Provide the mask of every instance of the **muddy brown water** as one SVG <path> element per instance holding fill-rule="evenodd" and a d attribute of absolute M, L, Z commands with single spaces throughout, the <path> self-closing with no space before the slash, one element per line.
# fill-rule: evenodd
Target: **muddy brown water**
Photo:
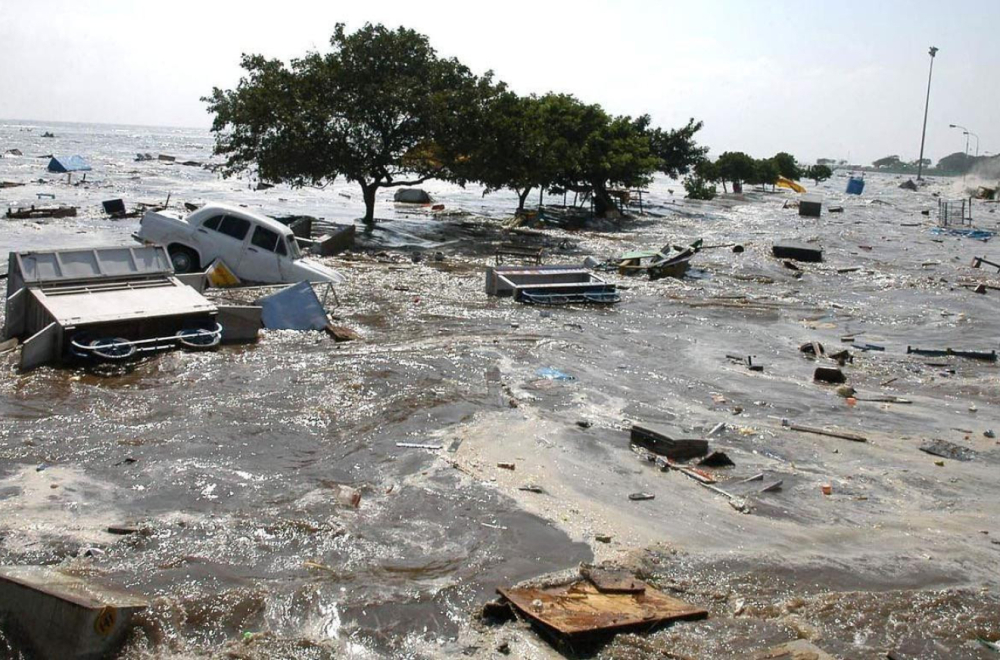
<path fill-rule="evenodd" d="M 352 256 L 327 260 L 348 276 L 333 313 L 364 340 L 340 345 L 321 333 L 265 332 L 256 345 L 160 356 L 114 376 L 57 367 L 18 375 L 15 354 L 0 356 L 0 563 L 54 563 L 150 596 L 153 604 L 123 650 L 123 658 L 249 657 L 493 657 L 503 641 L 515 656 L 739 658 L 794 637 L 808 637 L 837 657 L 986 658 L 975 637 L 1000 638 L 997 582 L 1000 448 L 985 432 L 1000 429 L 997 365 L 959 359 L 907 356 L 907 345 L 992 350 L 998 344 L 997 291 L 978 295 L 958 284 L 999 278 L 968 267 L 973 256 L 991 256 L 994 243 L 932 233 L 937 192 L 951 196 L 954 183 L 940 180 L 918 194 L 899 190 L 893 177 L 872 177 L 863 198 L 845 197 L 840 176 L 819 189 L 845 212 L 808 220 L 782 206 L 791 193 L 760 193 L 704 204 L 679 202 L 677 183 L 657 181 L 647 201 L 649 214 L 603 232 L 548 229 L 516 239 L 547 246 L 550 262 L 564 263 L 703 238 L 708 245 L 739 242 L 747 251 L 705 250 L 684 281 L 607 277 L 622 286 L 623 303 L 611 308 L 539 309 L 485 296 L 483 274 L 497 242 L 511 240 L 496 228 L 511 199 L 435 184 L 434 195 L 467 215 L 435 217 L 379 199 L 379 215 L 387 218 Z M 76 220 L 5 223 L 3 250 L 126 242 L 136 223 L 101 220 L 95 204 L 114 193 L 145 200 L 170 190 L 183 200 L 242 202 L 268 213 L 307 212 L 342 221 L 355 211 L 354 190 L 252 192 L 203 170 L 129 161 L 128 153 L 160 147 L 186 158 L 204 152 L 204 134 L 111 135 L 80 128 L 77 144 L 104 144 L 87 188 L 58 180 L 2 191 L 13 204 L 45 190 L 87 206 Z M 616 639 L 595 649 L 558 649 L 520 625 L 482 628 L 473 613 L 496 587 L 596 558 L 627 559 L 654 583 L 711 610 L 709 620 Z M 693 437 L 727 423 L 711 441 L 737 463 L 718 473 L 723 486 L 759 473 L 785 482 L 781 492 L 749 495 L 755 512 L 742 515 L 688 478 L 640 463 L 628 449 L 627 428 L 634 421 L 661 424 Z M 819 362 L 800 355 L 798 345 L 812 339 L 855 356 L 843 369 L 860 395 L 895 395 L 914 401 L 909 405 L 858 401 L 854 406 L 810 378 Z M 770 244 L 781 237 L 815 242 L 825 251 L 825 263 L 803 265 L 800 277 L 770 256 Z M 927 438 L 942 438 L 977 450 L 976 461 L 939 465 L 916 448 Z M 783 420 L 862 433 L 867 444 L 797 433 L 782 427 Z M 25 159 L 0 161 L 3 178 L 28 177 L 38 166 Z M 103 530 L 125 522 L 143 525 L 147 534 L 116 538 Z M 765 371 L 751 372 L 725 354 L 752 355 Z M 550 382 L 537 374 L 541 367 L 557 368 L 575 379 Z M 995 229 L 995 207 L 981 206 L 977 223 Z M 361 492 L 359 508 L 343 504 L 342 486 Z M 399 449 L 398 442 L 442 445 L 442 450 Z M 630 502 L 626 496 L 639 491 L 656 494 L 652 501 Z M 529 481 L 543 486 L 541 495 L 518 489 Z M 860 351 L 853 343 L 885 346 L 885 351 Z M 0 646 L 14 658 L 21 654 L 3 637 Z M 4 126 L 6 142 L 20 137 L 16 127 Z"/>

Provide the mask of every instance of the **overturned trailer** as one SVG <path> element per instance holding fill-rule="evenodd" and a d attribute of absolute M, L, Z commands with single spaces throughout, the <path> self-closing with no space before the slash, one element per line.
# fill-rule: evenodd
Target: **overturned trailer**
<path fill-rule="evenodd" d="M 509 296 L 519 302 L 531 304 L 554 305 L 581 303 L 614 304 L 621 300 L 615 285 L 606 282 L 586 267 L 567 265 L 549 265 L 528 267 L 489 267 L 486 273 L 486 291 L 489 295 L 502 297 Z"/>
<path fill-rule="evenodd" d="M 69 359 L 92 361 L 122 361 L 152 352 L 179 347 L 195 350 L 215 347 L 224 338 L 219 307 L 204 297 L 199 290 L 181 281 L 174 273 L 169 255 L 163 246 L 139 246 L 22 252 L 10 254 L 9 260 L 4 339 L 17 338 L 23 341 L 20 366 L 24 370 Z M 232 339 L 250 339 L 256 336 L 256 327 L 252 332 Z"/>

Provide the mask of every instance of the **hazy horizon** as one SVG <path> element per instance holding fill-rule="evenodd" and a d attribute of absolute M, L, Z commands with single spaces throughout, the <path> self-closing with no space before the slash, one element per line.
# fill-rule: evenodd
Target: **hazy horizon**
<path fill-rule="evenodd" d="M 289 0 L 278 13 L 263 3 L 196 3 L 186 0 L 168 6 L 131 4 L 108 0 L 83 4 L 46 0 L 27 4 L 0 0 L 0 56 L 8 65 L 0 69 L 0 116 L 5 121 L 70 122 L 203 129 L 212 121 L 200 99 L 215 86 L 233 87 L 240 77 L 240 53 L 251 52 L 287 60 L 311 50 L 326 50 L 335 22 L 345 22 L 350 31 L 369 21 L 410 27 L 426 34 L 441 55 L 456 57 L 480 74 L 490 69 L 519 93 L 565 92 L 619 114 L 650 114 L 661 127 L 677 127 L 693 116 L 706 122 L 698 138 L 714 154 L 737 149 L 758 157 L 788 150 L 805 163 L 824 156 L 864 164 L 891 153 L 912 161 L 918 156 L 930 46 L 938 46 L 924 156 L 934 160 L 965 148 L 965 136 L 948 124 L 962 124 L 979 135 L 980 154 L 1000 150 L 1000 134 L 993 119 L 1000 97 L 995 65 L 1000 59 L 1000 45 L 992 35 L 1000 21 L 1000 4 L 961 2 L 959 10 L 925 2 L 808 4 L 777 2 L 764 7 L 720 1 L 697 5 L 644 2 L 507 3 L 502 10 L 470 12 L 465 4 L 432 1 L 418 6 L 386 2 L 376 7 Z"/>

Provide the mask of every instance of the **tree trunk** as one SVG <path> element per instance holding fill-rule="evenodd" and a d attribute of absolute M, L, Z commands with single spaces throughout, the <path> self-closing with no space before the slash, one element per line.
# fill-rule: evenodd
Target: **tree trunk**
<path fill-rule="evenodd" d="M 527 197 L 531 190 L 531 188 L 524 188 L 523 190 L 519 189 L 515 189 L 516 194 L 517 194 L 519 199 L 519 203 L 517 211 L 520 213 L 524 211 L 524 207 Z"/>
<path fill-rule="evenodd" d="M 724 190 L 724 193 L 728 193 L 727 183 L 725 179 L 723 179 L 722 182 Z"/>
<path fill-rule="evenodd" d="M 603 218 L 607 217 L 618 218 L 620 214 L 614 202 L 603 184 L 592 184 L 594 205 L 595 205 L 595 216 Z"/>
<path fill-rule="evenodd" d="M 362 221 L 367 225 L 373 226 L 375 222 L 374 217 L 374 212 L 376 192 L 378 188 L 378 183 L 367 184 L 364 182 L 359 182 L 362 188 L 365 207 L 365 215 Z"/>

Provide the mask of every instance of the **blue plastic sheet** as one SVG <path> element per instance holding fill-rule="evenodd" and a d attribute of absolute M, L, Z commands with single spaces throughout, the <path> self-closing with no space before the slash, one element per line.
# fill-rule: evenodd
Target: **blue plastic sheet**
<path fill-rule="evenodd" d="M 64 173 L 80 171 L 90 171 L 92 168 L 82 157 L 78 155 L 67 157 L 53 157 L 50 161 L 47 168 L 49 172 L 60 173 Z"/>
<path fill-rule="evenodd" d="M 935 227 L 930 230 L 932 234 L 939 235 L 961 236 L 977 240 L 986 241 L 995 236 L 995 232 L 980 229 L 968 228 L 947 228 Z"/>
<path fill-rule="evenodd" d="M 543 367 L 536 370 L 536 375 L 548 380 L 567 381 L 575 380 L 575 377 L 561 371 L 552 367 Z"/>
<path fill-rule="evenodd" d="M 323 330 L 328 322 L 326 313 L 309 282 L 301 282 L 275 293 L 261 298 L 257 302 L 262 308 L 262 321 L 265 328 L 272 329 L 313 330 Z"/>

